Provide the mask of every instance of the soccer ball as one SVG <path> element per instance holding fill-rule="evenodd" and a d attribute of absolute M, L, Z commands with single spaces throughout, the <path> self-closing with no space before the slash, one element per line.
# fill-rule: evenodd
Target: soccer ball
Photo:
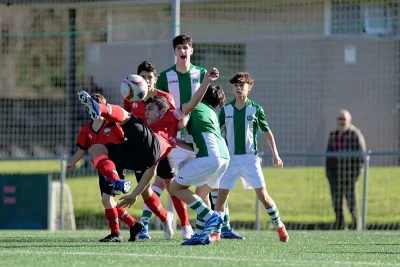
<path fill-rule="evenodd" d="M 142 100 L 147 96 L 148 90 L 148 85 L 146 81 L 140 76 L 135 74 L 132 74 L 126 77 L 125 77 L 121 84 L 120 90 L 123 97 L 129 101 L 133 102 Z"/>

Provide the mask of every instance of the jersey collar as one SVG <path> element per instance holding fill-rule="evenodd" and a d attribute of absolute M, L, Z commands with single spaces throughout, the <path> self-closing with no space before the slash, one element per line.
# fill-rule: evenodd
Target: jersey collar
<path fill-rule="evenodd" d="M 245 107 L 249 106 L 251 104 L 251 100 L 248 98 L 245 103 L 245 104 L 244 108 L 240 109 L 240 110 L 236 108 L 235 103 L 236 103 L 236 99 L 233 100 L 232 103 L 233 108 L 239 111 L 240 111 L 244 109 L 245 109 Z"/>
<path fill-rule="evenodd" d="M 173 67 L 173 70 L 179 75 L 184 75 L 188 73 L 191 73 L 189 72 L 193 69 L 194 65 L 192 64 L 191 63 L 189 69 L 186 73 L 182 73 L 178 71 L 177 72 L 176 63 Z"/>

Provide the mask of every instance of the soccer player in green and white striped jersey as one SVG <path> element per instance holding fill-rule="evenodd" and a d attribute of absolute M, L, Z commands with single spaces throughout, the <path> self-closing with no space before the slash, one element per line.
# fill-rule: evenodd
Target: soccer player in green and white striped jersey
<path fill-rule="evenodd" d="M 181 244 L 184 245 L 192 245 L 207 244 L 211 241 L 209 237 L 213 229 L 223 223 L 223 215 L 219 212 L 213 212 L 204 201 L 212 188 L 218 188 L 219 182 L 229 164 L 229 152 L 224 139 L 221 133 L 217 114 L 214 110 L 223 105 L 225 98 L 222 88 L 215 86 L 209 86 L 205 95 L 202 101 L 191 113 L 187 128 L 188 133 L 185 137 L 186 141 L 189 138 L 196 154 L 196 158 L 188 162 L 181 168 L 176 177 L 171 183 L 169 188 L 170 192 L 189 205 L 189 207 L 198 214 L 197 219 L 206 224 L 193 235 L 191 239 Z M 196 186 L 196 194 L 188 189 L 191 186 Z"/>
<path fill-rule="evenodd" d="M 278 209 L 274 201 L 269 195 L 266 188 L 260 160 L 257 149 L 257 139 L 258 131 L 261 130 L 265 135 L 272 152 L 272 162 L 274 167 L 283 167 L 283 163 L 279 156 L 274 137 L 267 122 L 262 106 L 248 99 L 248 95 L 253 87 L 254 81 L 248 72 L 239 72 L 229 81 L 233 86 L 234 100 L 223 107 L 219 115 L 220 122 L 231 157 L 230 163 L 228 168 L 221 180 L 215 210 L 223 212 L 225 207 L 225 203 L 228 199 L 229 191 L 233 189 L 240 176 L 245 189 L 254 189 L 259 199 L 262 203 L 270 217 L 279 235 L 280 241 L 287 242 L 289 239 L 285 226 L 281 221 Z"/>

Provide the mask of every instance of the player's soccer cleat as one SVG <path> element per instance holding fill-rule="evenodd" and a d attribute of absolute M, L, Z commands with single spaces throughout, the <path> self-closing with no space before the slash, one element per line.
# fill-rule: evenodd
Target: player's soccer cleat
<path fill-rule="evenodd" d="M 131 227 L 130 228 L 130 237 L 128 241 L 129 242 L 133 242 L 137 240 L 138 239 L 138 235 L 143 228 L 144 230 L 144 226 L 142 222 L 136 221 L 134 225 Z"/>
<path fill-rule="evenodd" d="M 242 236 L 241 236 L 234 231 L 233 228 L 229 228 L 229 230 L 222 231 L 221 234 L 221 238 L 226 239 L 236 239 L 242 240 L 246 239 Z"/>
<path fill-rule="evenodd" d="M 167 218 L 165 222 L 162 222 L 162 224 L 164 232 L 164 238 L 167 240 L 171 239 L 173 237 L 174 233 L 172 225 L 174 216 L 172 212 L 168 211 L 167 212 Z"/>
<path fill-rule="evenodd" d="M 122 192 L 124 194 L 126 194 L 131 188 L 131 183 L 130 181 L 122 180 L 116 180 L 112 182 L 112 183 L 114 187 L 115 194 L 118 194 Z"/>
<path fill-rule="evenodd" d="M 216 230 L 220 228 L 222 223 L 223 223 L 223 218 L 215 212 L 214 212 L 208 221 L 207 220 L 204 226 L 204 229 L 200 235 L 200 237 L 204 243 L 202 244 L 205 244 L 211 241 L 208 241 L 206 240 L 210 238 L 208 237 Z"/>
<path fill-rule="evenodd" d="M 111 234 L 100 240 L 98 241 L 103 242 L 122 242 L 122 235 L 121 237 L 120 233 L 111 233 Z"/>
<path fill-rule="evenodd" d="M 201 245 L 202 243 L 200 237 L 200 235 L 196 233 L 192 235 L 191 238 L 180 244 L 182 246 L 190 246 Z"/>
<path fill-rule="evenodd" d="M 213 232 L 210 236 L 210 238 L 209 236 L 211 242 L 219 242 L 220 240 L 221 239 L 219 234 L 215 232 Z"/>
<path fill-rule="evenodd" d="M 183 240 L 189 240 L 193 234 L 193 230 L 191 226 L 192 225 L 187 225 L 189 226 L 183 226 L 182 229 L 182 234 Z"/>
<path fill-rule="evenodd" d="M 283 223 L 281 227 L 276 229 L 277 232 L 279 236 L 280 241 L 283 242 L 288 242 L 289 240 L 289 236 L 287 232 L 284 224 Z"/>
<path fill-rule="evenodd" d="M 139 232 L 138 239 L 143 240 L 150 240 L 151 238 L 151 236 L 149 234 L 148 225 L 145 225 L 143 229 Z"/>
<path fill-rule="evenodd" d="M 78 98 L 83 105 L 85 105 L 90 116 L 93 120 L 98 119 L 101 117 L 100 107 L 98 103 L 85 91 L 83 90 L 79 90 L 77 94 L 78 94 Z"/>

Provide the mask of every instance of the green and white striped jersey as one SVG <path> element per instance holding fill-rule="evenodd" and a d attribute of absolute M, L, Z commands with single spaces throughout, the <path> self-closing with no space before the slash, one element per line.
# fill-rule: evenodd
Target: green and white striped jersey
<path fill-rule="evenodd" d="M 218 120 L 218 116 L 214 109 L 209 105 L 202 102 L 191 112 L 190 119 L 187 126 L 188 135 L 185 136 L 185 141 L 189 143 L 193 143 L 194 151 L 197 157 L 212 157 L 229 159 L 229 152 L 225 141 L 221 134 L 220 125 Z"/>
<path fill-rule="evenodd" d="M 175 65 L 168 69 L 162 72 L 158 75 L 158 79 L 155 87 L 160 90 L 170 93 L 174 99 L 177 108 L 183 104 L 188 103 L 193 95 L 199 88 L 204 78 L 206 71 L 206 69 L 191 64 L 189 71 L 183 74 L 177 71 Z"/>
<path fill-rule="evenodd" d="M 225 105 L 221 110 L 219 114 L 219 119 L 222 131 L 224 134 L 230 154 L 240 155 L 241 154 L 251 154 L 258 155 L 257 146 L 257 138 L 259 129 L 263 132 L 269 132 L 269 127 L 262 106 L 248 99 L 246 102 L 245 107 L 240 110 L 238 110 L 235 106 L 236 99 Z"/>

